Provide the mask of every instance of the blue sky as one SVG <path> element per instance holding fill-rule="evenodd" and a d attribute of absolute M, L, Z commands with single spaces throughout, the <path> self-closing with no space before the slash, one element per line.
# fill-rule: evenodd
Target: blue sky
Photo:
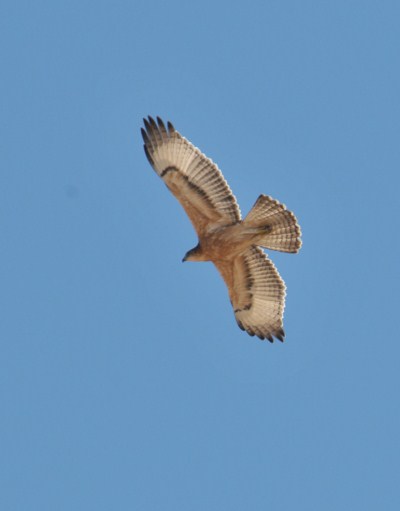
<path fill-rule="evenodd" d="M 399 362 L 398 305 L 400 124 L 399 3 L 394 1 L 222 1 L 182 2 L 178 1 L 42 2 L 3 1 L 0 8 L 1 77 L 0 86 L 0 214 L 1 230 L 0 269 L 0 443 L 0 508 L 6 510 L 266 510 L 399 509 Z M 143 115 L 162 116 L 218 163 L 246 214 L 260 193 L 272 195 L 296 213 L 304 235 L 300 255 L 270 254 L 289 287 L 285 317 L 286 342 L 272 344 L 251 338 L 237 328 L 223 282 L 211 264 L 181 263 L 182 255 L 198 241 L 186 215 L 146 161 L 139 132 Z"/>

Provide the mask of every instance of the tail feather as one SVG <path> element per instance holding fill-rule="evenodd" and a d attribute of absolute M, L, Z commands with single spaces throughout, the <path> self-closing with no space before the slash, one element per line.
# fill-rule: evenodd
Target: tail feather
<path fill-rule="evenodd" d="M 265 248 L 280 251 L 294 253 L 298 252 L 301 246 L 301 231 L 294 214 L 288 210 L 284 205 L 266 195 L 260 195 L 253 207 L 243 222 L 243 226 L 249 228 L 249 231 L 255 234 L 256 244 Z"/>

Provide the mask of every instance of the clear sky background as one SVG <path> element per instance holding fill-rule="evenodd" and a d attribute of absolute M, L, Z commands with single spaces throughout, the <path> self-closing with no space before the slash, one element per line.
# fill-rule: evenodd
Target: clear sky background
<path fill-rule="evenodd" d="M 399 319 L 400 7 L 397 1 L 148 1 L 37 1 L 2 1 L 0 9 L 0 233 L 0 508 L 5 511 L 24 510 L 344 510 L 400 510 L 399 467 Z M 188 218 L 146 161 L 140 135 L 142 117 L 149 114 L 166 119 L 219 165 L 246 214 L 260 193 L 272 195 L 296 213 L 303 231 L 303 248 L 298 255 L 270 253 L 288 287 L 285 317 L 286 342 L 270 344 L 248 336 L 237 327 L 223 282 L 211 264 L 181 263 L 182 256 L 198 242 Z"/>

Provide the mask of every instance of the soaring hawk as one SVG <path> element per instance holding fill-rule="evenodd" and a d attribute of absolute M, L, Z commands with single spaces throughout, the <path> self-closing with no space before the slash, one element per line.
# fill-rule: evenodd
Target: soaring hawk
<path fill-rule="evenodd" d="M 186 211 L 198 235 L 198 245 L 186 253 L 183 261 L 212 261 L 226 283 L 238 326 L 249 334 L 273 342 L 273 337 L 284 341 L 283 318 L 286 290 L 284 282 L 273 264 L 260 247 L 296 254 L 301 246 L 301 232 L 295 216 L 282 204 L 266 195 L 260 195 L 247 216 L 242 220 L 237 201 L 217 165 L 175 130 L 169 121 L 166 126 L 160 118 L 147 117 L 144 121 L 145 128 L 142 132 L 145 153 L 151 165 Z"/>

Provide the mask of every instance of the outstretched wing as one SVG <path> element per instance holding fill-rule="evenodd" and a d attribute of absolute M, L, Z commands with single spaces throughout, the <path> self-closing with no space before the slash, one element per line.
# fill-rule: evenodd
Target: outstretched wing
<path fill-rule="evenodd" d="M 206 232 L 210 224 L 217 225 L 229 225 L 238 222 L 241 217 L 237 201 L 218 167 L 197 148 L 177 132 L 169 121 L 166 128 L 161 119 L 157 117 L 157 123 L 151 117 L 144 119 L 145 129 L 141 128 L 144 142 L 144 149 L 149 162 L 184 208 L 199 236 Z"/>
<path fill-rule="evenodd" d="M 231 261 L 214 262 L 226 282 L 237 322 L 240 328 L 252 336 L 256 335 L 261 339 L 267 339 L 273 343 L 273 336 L 282 341 L 284 340 L 283 317 L 285 302 L 285 284 L 275 267 L 260 247 L 252 246 L 244 252 Z"/>

